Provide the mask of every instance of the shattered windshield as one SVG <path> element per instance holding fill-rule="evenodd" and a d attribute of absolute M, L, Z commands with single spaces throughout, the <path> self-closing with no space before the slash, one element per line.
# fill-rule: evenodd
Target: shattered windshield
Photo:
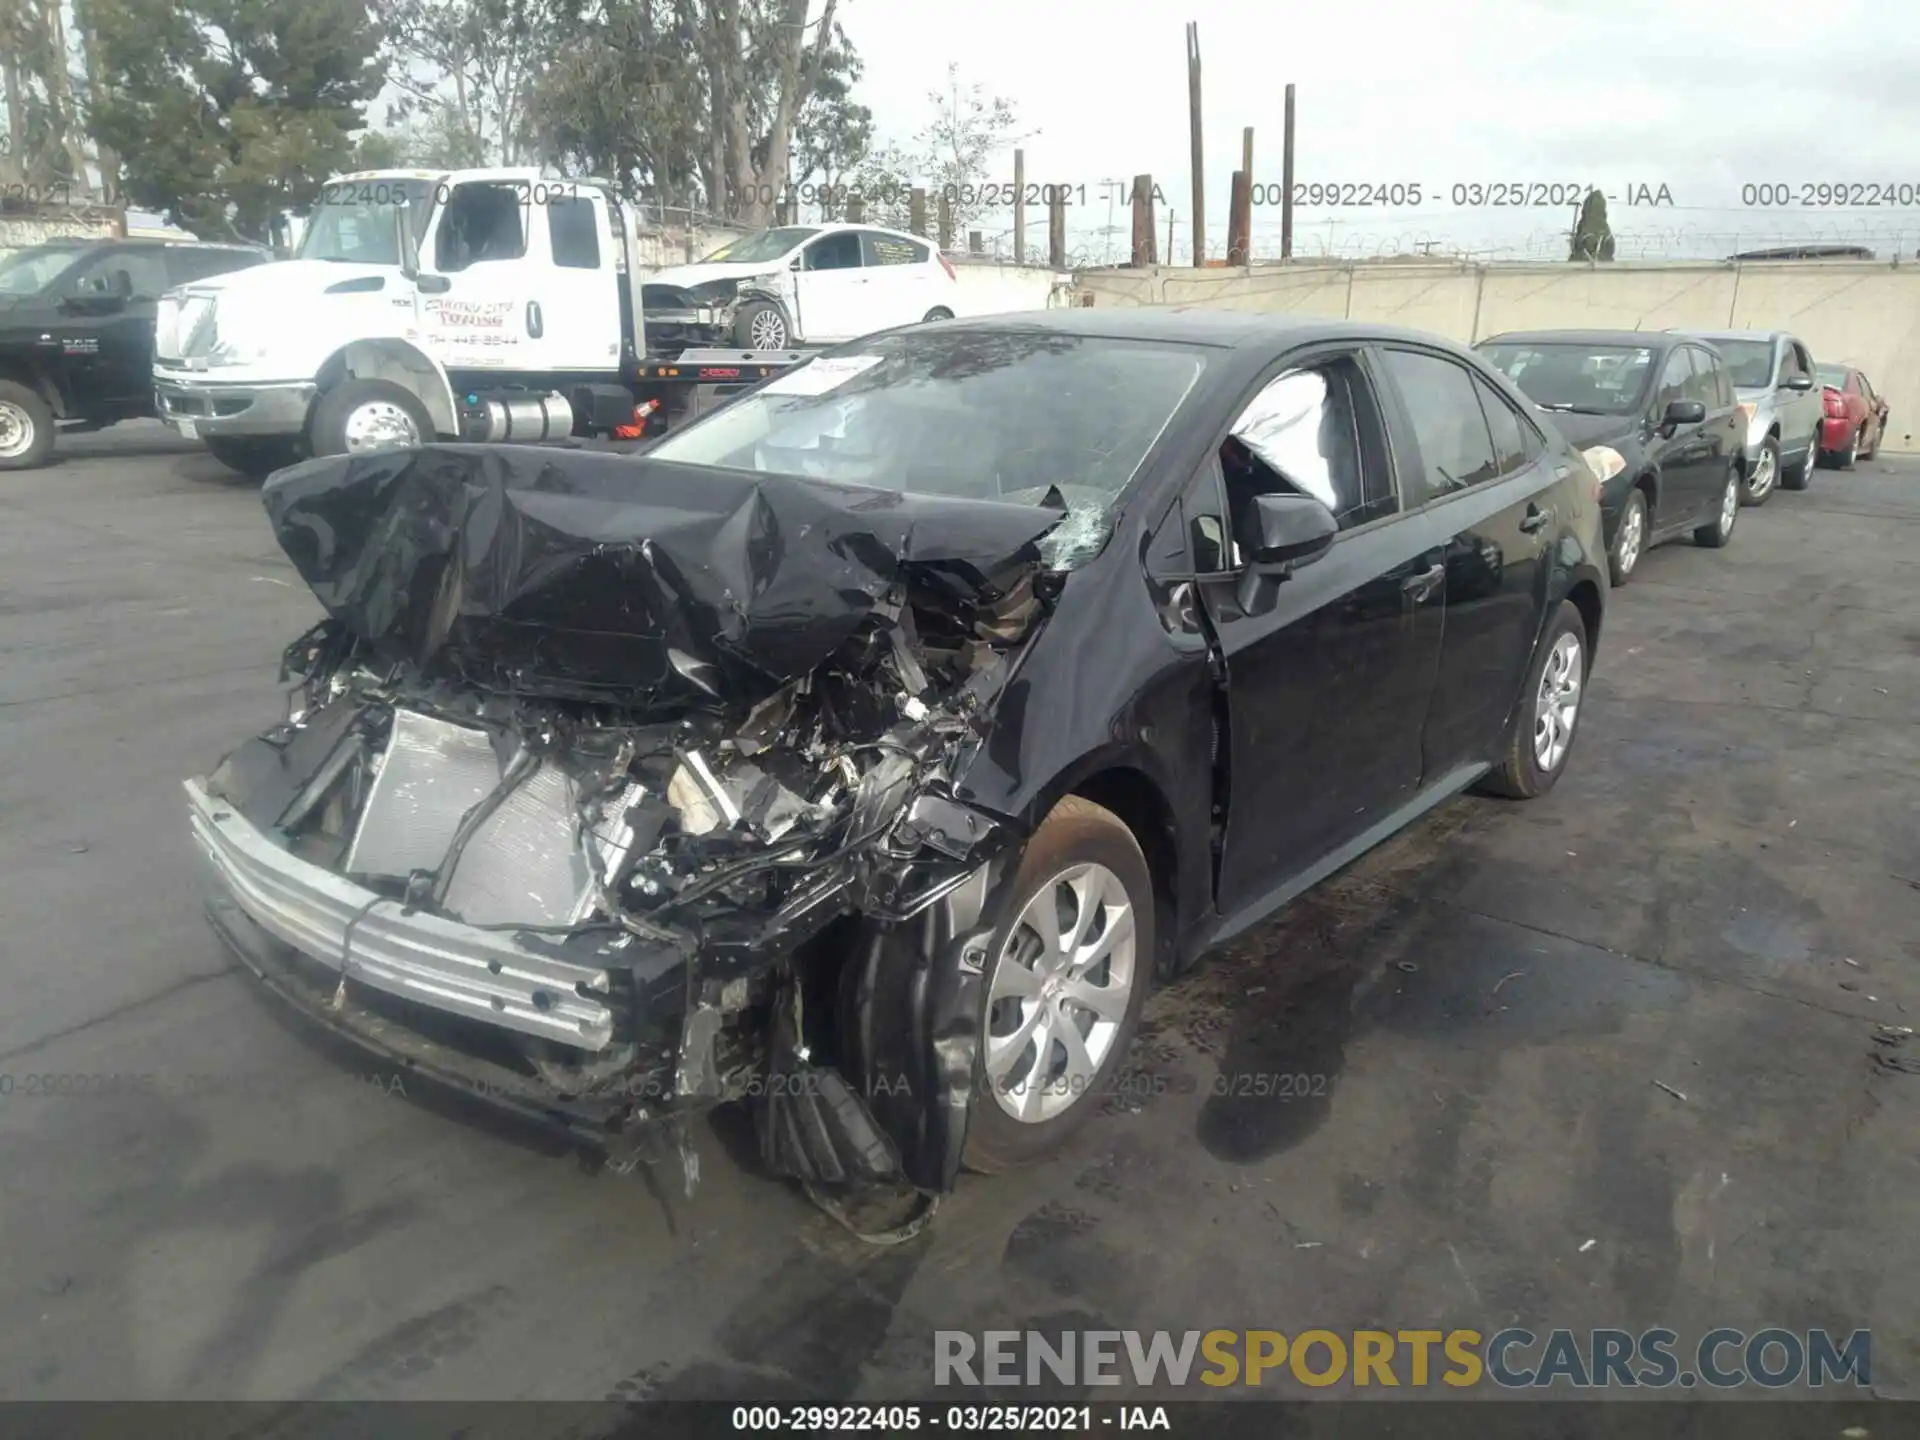
<path fill-rule="evenodd" d="M 814 227 L 782 227 L 761 231 L 739 240 L 725 244 L 703 258 L 702 263 L 760 263 L 780 259 L 805 240 L 818 232 Z"/>
<path fill-rule="evenodd" d="M 383 179 L 375 181 L 330 182 L 305 225 L 296 259 L 392 266 L 401 264 L 394 229 L 394 210 L 403 200 L 408 204 L 409 224 L 416 241 L 422 241 L 433 204 L 435 184 L 422 179 Z"/>
<path fill-rule="evenodd" d="M 40 294 L 61 274 L 82 257 L 83 251 L 71 248 L 33 248 L 20 251 L 0 260 L 0 294 L 20 296 Z"/>
<path fill-rule="evenodd" d="M 1542 343 L 1505 343 L 1480 346 L 1478 352 L 1510 379 L 1533 403 L 1547 409 L 1562 409 L 1577 413 L 1624 415 L 1637 411 L 1651 371 L 1653 352 L 1649 347 Z"/>
<path fill-rule="evenodd" d="M 1205 351 L 1195 346 L 1073 335 L 1047 330 L 982 329 L 905 332 L 854 342 L 787 373 L 653 447 L 654 458 L 730 469 L 779 473 L 928 495 L 1042 504 L 1056 493 L 1069 515 L 1044 545 L 1049 563 L 1067 569 L 1096 555 L 1108 536 L 1116 503 L 1206 366 Z"/>

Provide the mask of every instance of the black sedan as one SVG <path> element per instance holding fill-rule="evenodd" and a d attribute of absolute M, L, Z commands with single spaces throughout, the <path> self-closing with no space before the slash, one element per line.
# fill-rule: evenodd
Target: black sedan
<path fill-rule="evenodd" d="M 1092 1110 L 1121 1065 L 1147 990 L 1471 784 L 1514 798 L 1540 796 L 1565 772 L 1602 623 L 1606 588 L 1596 474 L 1492 366 L 1437 337 L 1375 326 L 1203 312 L 1074 310 L 913 326 L 830 350 L 661 442 L 645 457 L 468 445 L 318 460 L 277 473 L 263 492 L 278 538 L 330 616 L 288 650 L 294 715 L 186 786 L 215 928 L 272 990 L 363 1047 L 608 1147 L 641 1148 L 706 1104 L 748 1100 L 768 1168 L 826 1188 L 895 1183 L 938 1195 L 966 1164 L 993 1170 L 1047 1153 Z"/>
<path fill-rule="evenodd" d="M 1587 457 L 1603 478 L 1602 505 L 1612 584 L 1626 583 L 1647 547 L 1689 533 L 1699 545 L 1718 549 L 1730 541 L 1740 508 L 1740 472 L 1746 429 L 1724 361 L 1709 343 L 1674 334 L 1597 330 L 1514 332 L 1482 340 L 1475 348 L 1519 387 Z"/>

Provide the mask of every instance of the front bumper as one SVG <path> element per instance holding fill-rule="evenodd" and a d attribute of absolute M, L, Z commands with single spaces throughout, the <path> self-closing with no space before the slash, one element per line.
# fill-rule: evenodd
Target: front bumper
<path fill-rule="evenodd" d="M 600 1051 L 612 1042 L 615 1026 L 610 971 L 543 953 L 515 933 L 475 927 L 415 910 L 289 853 L 198 781 L 188 780 L 191 829 L 203 866 L 210 908 L 222 915 L 238 914 L 276 940 L 337 974 L 379 990 L 455 1016 L 588 1051 Z"/>
<path fill-rule="evenodd" d="M 223 383 L 177 373 L 155 373 L 155 410 L 161 420 L 188 438 L 296 436 L 303 433 L 317 386 L 310 381 L 245 384 Z"/>

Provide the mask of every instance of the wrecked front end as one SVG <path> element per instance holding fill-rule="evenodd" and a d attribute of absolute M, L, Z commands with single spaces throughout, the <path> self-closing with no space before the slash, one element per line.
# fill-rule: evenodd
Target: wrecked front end
<path fill-rule="evenodd" d="M 330 615 L 286 652 L 291 715 L 186 787 L 214 925 L 269 987 L 377 1054 L 573 1132 L 627 1162 L 667 1140 L 695 1179 L 684 1121 L 720 1101 L 749 1100 L 768 1167 L 825 1188 L 899 1182 L 936 1195 L 955 1181 L 970 1102 L 985 955 L 1021 839 L 1017 822 L 967 806 L 955 789 L 1050 598 L 1035 543 L 1060 514 L 1029 506 L 936 500 L 601 455 L 453 447 L 310 462 L 275 476 L 265 496 L 279 539 Z"/>

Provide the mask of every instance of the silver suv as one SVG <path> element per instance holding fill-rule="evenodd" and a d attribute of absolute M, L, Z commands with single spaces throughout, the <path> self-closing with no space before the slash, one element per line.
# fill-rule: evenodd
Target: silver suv
<path fill-rule="evenodd" d="M 1763 504 L 1778 483 L 1790 490 L 1805 490 L 1816 469 L 1823 408 L 1810 347 L 1786 331 L 1676 331 L 1711 343 L 1724 358 L 1747 428 L 1743 473 L 1743 502 L 1749 505 Z"/>

